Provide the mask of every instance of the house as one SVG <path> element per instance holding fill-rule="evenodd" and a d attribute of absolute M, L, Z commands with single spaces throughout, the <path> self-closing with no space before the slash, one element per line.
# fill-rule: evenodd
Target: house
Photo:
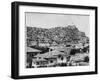
<path fill-rule="evenodd" d="M 39 64 L 37 65 L 39 67 L 39 66 L 51 66 L 51 65 L 54 65 L 54 60 L 53 60 L 53 56 L 47 52 L 47 53 L 44 53 L 44 54 L 38 54 L 38 55 L 34 56 L 34 59 L 36 59 Z M 34 62 L 34 60 L 33 61 Z M 51 62 L 51 61 L 53 61 Z M 51 60 L 52 59 L 52 60 Z M 40 61 L 41 60 L 41 61 Z M 35 63 L 36 63 L 36 62 Z M 44 64 L 44 65 L 43 64 Z"/>
<path fill-rule="evenodd" d="M 33 61 L 34 66 L 35 65 L 37 64 L 35 63 L 39 61 L 38 65 L 36 67 L 42 66 L 44 62 L 46 64 L 44 66 L 50 67 L 63 64 L 66 64 L 68 60 L 67 58 L 69 55 L 65 53 L 58 50 L 53 50 L 48 52 L 47 52 L 43 54 L 38 54 L 34 56 L 34 58 L 35 59 L 38 60 L 34 63 L 34 60 Z M 41 60 L 41 61 L 40 62 L 40 60 Z"/>
<path fill-rule="evenodd" d="M 55 51 L 50 51 L 49 54 L 52 55 L 52 58 L 56 58 L 56 64 L 65 63 L 67 62 L 67 57 L 70 56 L 66 54 L 57 50 L 53 50 Z M 45 58 L 47 58 L 46 56 Z M 51 58 L 50 56 L 49 58 Z M 55 60 L 54 59 L 54 61 L 55 61 Z"/>
<path fill-rule="evenodd" d="M 31 69 L 32 65 L 32 61 L 33 57 L 41 52 L 42 51 L 29 47 L 26 48 L 27 52 L 27 58 L 26 63 L 27 61 L 26 67 L 30 67 Z"/>
<path fill-rule="evenodd" d="M 52 51 L 56 50 L 64 53 L 68 55 L 69 55 L 72 48 L 70 47 L 58 46 L 51 46 L 50 48 L 49 46 L 49 51 Z"/>
<path fill-rule="evenodd" d="M 85 53 L 83 54 L 77 54 L 79 53 L 75 54 L 77 55 L 71 56 L 70 61 L 71 64 L 75 64 L 76 62 L 76 64 L 84 61 L 85 57 L 89 57 L 89 55 Z"/>
<path fill-rule="evenodd" d="M 37 44 L 37 42 L 35 41 L 31 41 L 31 46 L 36 46 Z"/>
<path fill-rule="evenodd" d="M 89 46 L 89 44 L 87 43 L 85 43 L 84 46 L 85 47 Z"/>
<path fill-rule="evenodd" d="M 48 62 L 44 59 L 34 59 L 36 58 L 32 59 L 32 67 L 36 68 L 41 67 L 46 67 L 46 66 Z"/>
<path fill-rule="evenodd" d="M 39 43 L 39 46 L 42 47 L 49 47 L 51 45 L 48 43 Z"/>
<path fill-rule="evenodd" d="M 50 67 L 58 65 L 57 64 L 57 59 L 55 58 L 45 58 L 48 62 L 47 67 Z"/>
<path fill-rule="evenodd" d="M 58 44 L 56 42 L 52 42 L 51 46 L 57 46 Z"/>
<path fill-rule="evenodd" d="M 76 49 L 83 48 L 83 47 L 82 43 L 77 43 L 79 44 L 72 44 L 72 48 L 73 47 Z"/>
<path fill-rule="evenodd" d="M 40 50 L 29 47 L 26 48 L 27 52 L 27 56 L 28 55 L 32 57 L 35 55 L 39 54 L 41 51 Z"/>
<path fill-rule="evenodd" d="M 56 50 L 52 51 L 51 51 L 47 54 L 49 55 L 43 58 L 48 59 L 48 66 L 54 66 L 62 63 L 66 63 L 67 61 L 66 57 L 68 56 L 64 53 Z"/>
<path fill-rule="evenodd" d="M 57 64 L 67 63 L 67 57 L 70 56 L 66 54 L 66 53 L 58 51 L 59 50 L 55 50 L 53 51 L 52 52 L 53 56 L 56 56 L 57 62 Z"/>

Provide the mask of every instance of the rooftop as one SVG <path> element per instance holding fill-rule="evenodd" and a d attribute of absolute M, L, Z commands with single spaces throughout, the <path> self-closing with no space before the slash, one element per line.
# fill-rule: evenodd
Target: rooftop
<path fill-rule="evenodd" d="M 29 47 L 27 47 L 27 52 L 40 52 L 42 51 Z"/>
<path fill-rule="evenodd" d="M 67 55 L 65 53 L 55 50 L 53 51 L 51 51 L 43 54 L 39 54 L 34 57 L 36 57 L 49 58 L 54 58 L 59 55 Z"/>

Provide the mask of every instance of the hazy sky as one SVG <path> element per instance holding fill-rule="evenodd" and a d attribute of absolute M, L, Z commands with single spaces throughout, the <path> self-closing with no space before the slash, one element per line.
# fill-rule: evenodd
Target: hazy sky
<path fill-rule="evenodd" d="M 47 28 L 55 27 L 60 26 L 75 25 L 76 25 L 77 28 L 81 31 L 85 32 L 86 35 L 89 36 L 89 16 L 87 15 L 77 15 L 73 14 L 75 15 L 67 14 L 56 14 L 42 13 L 26 13 L 26 26 L 36 27 Z"/>

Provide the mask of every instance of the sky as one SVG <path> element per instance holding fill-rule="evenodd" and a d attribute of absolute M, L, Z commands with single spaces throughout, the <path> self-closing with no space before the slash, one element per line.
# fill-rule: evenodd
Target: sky
<path fill-rule="evenodd" d="M 49 28 L 62 26 L 63 27 L 70 25 L 76 25 L 76 26 L 80 31 L 85 32 L 86 36 L 89 36 L 89 15 L 85 15 L 71 14 L 60 14 L 56 13 L 58 14 L 44 13 L 40 13 L 36 12 L 38 13 L 34 12 L 36 13 L 32 12 L 27 12 L 25 13 L 26 21 L 26 26 L 36 27 L 43 28 Z"/>

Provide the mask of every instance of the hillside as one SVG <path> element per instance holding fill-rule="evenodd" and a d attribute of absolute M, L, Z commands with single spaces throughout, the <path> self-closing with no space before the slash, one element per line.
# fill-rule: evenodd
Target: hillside
<path fill-rule="evenodd" d="M 74 25 L 70 26 L 72 25 L 70 25 L 66 27 L 57 27 L 48 29 L 44 28 L 31 27 L 27 27 L 27 45 L 30 44 L 30 41 L 33 41 L 38 43 L 36 44 L 41 43 L 46 43 L 53 44 L 51 43 L 56 42 L 58 44 L 75 43 L 79 43 L 77 42 L 83 39 L 81 38 L 89 38 L 87 37 L 86 37 L 85 33 L 78 30 L 78 28 Z"/>

